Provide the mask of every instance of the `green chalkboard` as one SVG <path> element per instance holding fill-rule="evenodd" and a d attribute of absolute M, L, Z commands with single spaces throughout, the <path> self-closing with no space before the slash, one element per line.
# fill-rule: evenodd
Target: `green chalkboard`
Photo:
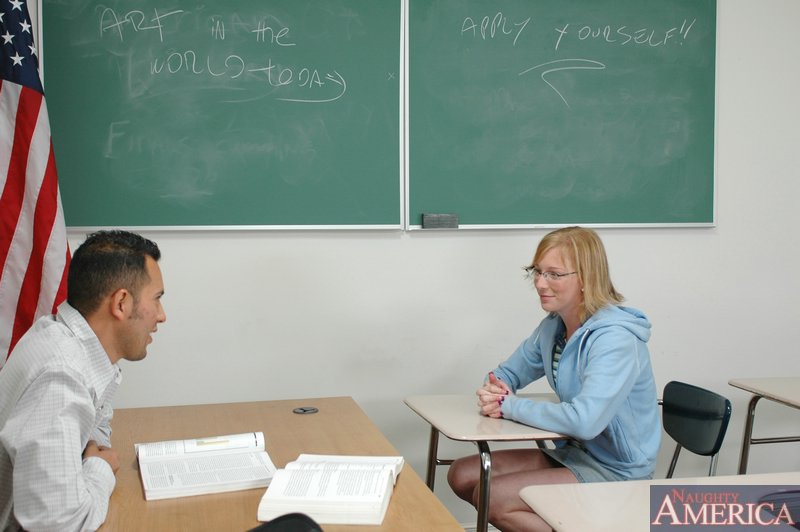
<path fill-rule="evenodd" d="M 401 99 L 401 0 L 227 0 L 223 2 L 198 2 L 186 0 L 43 0 L 44 79 L 66 222 L 68 226 L 392 226 L 401 227 L 400 117 Z"/>
<path fill-rule="evenodd" d="M 716 0 L 409 0 L 409 225 L 419 225 L 422 213 L 455 213 L 461 225 L 651 224 L 714 224 L 714 157 Z"/>

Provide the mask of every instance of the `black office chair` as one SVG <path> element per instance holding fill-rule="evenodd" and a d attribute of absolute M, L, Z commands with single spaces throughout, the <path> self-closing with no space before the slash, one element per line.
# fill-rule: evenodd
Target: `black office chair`
<path fill-rule="evenodd" d="M 302 513 L 289 513 L 277 517 L 268 522 L 263 523 L 256 527 L 249 530 L 248 532 L 322 532 L 322 528 L 317 522 L 307 515 Z"/>
<path fill-rule="evenodd" d="M 716 472 L 717 458 L 725 436 L 732 410 L 731 403 L 727 398 L 706 389 L 676 381 L 666 383 L 663 394 L 663 399 L 659 401 L 662 406 L 663 428 L 677 443 L 666 477 L 671 479 L 682 447 L 696 454 L 711 457 L 709 476 L 713 476 Z"/>

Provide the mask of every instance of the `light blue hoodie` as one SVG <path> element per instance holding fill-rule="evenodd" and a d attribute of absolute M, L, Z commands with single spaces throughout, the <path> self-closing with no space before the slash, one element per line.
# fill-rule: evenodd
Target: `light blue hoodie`
<path fill-rule="evenodd" d="M 628 307 L 607 306 L 592 315 L 570 338 L 563 350 L 558 367 L 557 384 L 552 378 L 552 355 L 555 338 L 564 333 L 563 321 L 555 313 L 546 317 L 537 328 L 494 373 L 515 392 L 544 375 L 560 399 L 560 403 L 541 402 L 509 395 L 501 407 L 505 418 L 568 435 L 582 443 L 588 453 L 603 465 L 627 479 L 647 478 L 653 475 L 661 439 L 661 425 L 656 388 L 647 346 L 651 325 L 642 312 Z M 567 442 L 556 442 L 559 447 Z"/>

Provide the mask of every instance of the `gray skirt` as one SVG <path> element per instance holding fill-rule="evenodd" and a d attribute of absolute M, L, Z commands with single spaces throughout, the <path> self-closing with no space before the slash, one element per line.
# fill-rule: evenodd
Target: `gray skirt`
<path fill-rule="evenodd" d="M 566 467 L 574 474 L 579 482 L 595 482 L 618 481 L 630 480 L 609 469 L 595 459 L 582 448 L 572 442 L 561 448 L 543 450 L 549 457 Z"/>

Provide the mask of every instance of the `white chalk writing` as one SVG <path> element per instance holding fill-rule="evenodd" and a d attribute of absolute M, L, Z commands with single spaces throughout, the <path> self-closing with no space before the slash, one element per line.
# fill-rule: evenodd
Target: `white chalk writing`
<path fill-rule="evenodd" d="M 278 64 L 270 57 L 254 57 L 253 49 L 242 46 L 242 51 L 226 46 L 224 52 L 209 46 L 200 39 L 191 40 L 192 44 L 182 48 L 171 41 L 186 42 L 186 27 L 194 31 L 204 24 L 208 29 L 211 43 L 234 40 L 254 42 L 277 49 L 288 49 L 299 45 L 292 37 L 290 27 L 269 15 L 244 19 L 235 12 L 225 16 L 214 15 L 198 22 L 192 12 L 182 10 L 160 11 L 155 7 L 151 16 L 136 8 L 121 14 L 110 8 L 98 9 L 100 38 L 110 38 L 129 47 L 125 56 L 138 65 L 135 56 L 141 48 L 126 43 L 135 36 L 146 39 L 149 31 L 156 37 L 158 47 L 153 47 L 151 41 L 146 41 L 150 76 L 165 80 L 191 77 L 254 82 L 262 82 L 264 87 L 275 100 L 299 103 L 322 103 L 335 101 L 346 95 L 348 83 L 336 67 L 322 68 L 314 66 Z M 281 93 L 275 89 L 284 89 Z"/>
<path fill-rule="evenodd" d="M 479 38 L 483 40 L 499 38 L 509 36 L 513 36 L 512 46 L 516 46 L 518 39 L 530 21 L 531 17 L 515 22 L 510 22 L 508 18 L 502 12 L 498 12 L 492 16 L 484 16 L 476 21 L 471 17 L 467 17 L 463 20 L 461 30 L 462 35 L 471 33 L 473 38 Z"/>

